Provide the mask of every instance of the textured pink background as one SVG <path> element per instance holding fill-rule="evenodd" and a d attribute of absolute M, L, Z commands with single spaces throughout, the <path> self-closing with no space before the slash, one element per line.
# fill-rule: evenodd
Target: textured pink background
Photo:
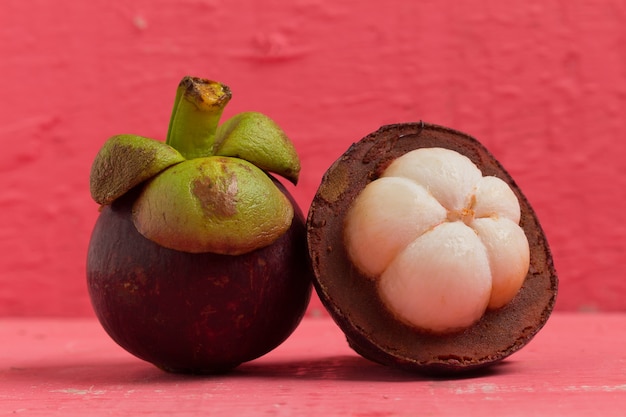
<path fill-rule="evenodd" d="M 235 95 L 224 116 L 247 110 L 263 111 L 281 124 L 296 144 L 303 163 L 301 182 L 293 191 L 305 212 L 325 170 L 350 144 L 386 123 L 423 120 L 461 130 L 481 140 L 513 175 L 537 211 L 552 247 L 561 282 L 558 310 L 626 310 L 625 246 L 626 242 L 626 172 L 622 160 L 626 153 L 626 1 L 421 1 L 387 0 L 383 2 L 316 0 L 89 0 L 2 0 L 0 12 L 0 315 L 92 315 L 83 275 L 88 238 L 98 212 L 88 193 L 89 164 L 104 141 L 113 134 L 132 133 L 164 139 L 177 82 L 186 74 L 216 79 L 230 85 Z"/>

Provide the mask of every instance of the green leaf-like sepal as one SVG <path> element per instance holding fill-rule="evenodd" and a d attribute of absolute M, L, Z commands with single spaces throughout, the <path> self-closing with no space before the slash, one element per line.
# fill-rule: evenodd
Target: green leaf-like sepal
<path fill-rule="evenodd" d="M 257 112 L 243 112 L 232 117 L 219 126 L 216 133 L 214 149 L 214 154 L 219 155 L 240 158 L 252 163 L 262 169 L 282 176 L 296 185 L 300 170 L 300 161 L 293 144 L 282 129 L 269 117 Z"/>
<path fill-rule="evenodd" d="M 154 176 L 168 167 L 184 161 L 183 156 L 174 148 L 162 142 L 156 140 L 135 135 L 116 135 L 107 140 L 97 155 L 91 167 L 90 182 L 90 190 L 93 200 L 102 205 L 109 204 L 137 185 Z"/>
<path fill-rule="evenodd" d="M 212 156 L 192 159 L 167 169 L 148 182 L 133 206 L 133 221 L 138 231 L 147 238 L 165 247 L 175 250 L 194 253 L 211 252 L 221 254 L 236 255 L 269 245 L 285 233 L 291 224 L 294 214 L 292 205 L 267 174 L 249 162 L 236 158 Z"/>

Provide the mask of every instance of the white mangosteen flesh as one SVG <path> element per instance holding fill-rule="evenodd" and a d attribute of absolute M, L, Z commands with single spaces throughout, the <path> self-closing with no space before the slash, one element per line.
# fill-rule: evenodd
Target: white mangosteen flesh
<path fill-rule="evenodd" d="M 509 303 L 521 289 L 529 268 L 530 252 L 527 238 L 520 225 L 520 206 L 516 196 L 506 182 L 494 176 L 485 176 L 469 158 L 452 150 L 441 148 L 420 148 L 395 159 L 381 176 L 367 185 L 354 201 L 347 214 L 344 233 L 348 255 L 355 266 L 365 275 L 376 281 L 381 300 L 396 317 L 412 327 L 438 333 L 457 331 L 469 327 L 480 319 L 488 309 L 498 309 Z"/>

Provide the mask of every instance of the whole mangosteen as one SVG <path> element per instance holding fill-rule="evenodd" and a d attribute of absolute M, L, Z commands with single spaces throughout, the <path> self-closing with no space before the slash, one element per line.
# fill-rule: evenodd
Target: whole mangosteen
<path fill-rule="evenodd" d="M 87 278 L 89 294 L 98 319 L 111 338 L 129 352 L 167 371 L 189 373 L 208 373 L 223 372 L 263 355 L 279 345 L 292 333 L 304 315 L 310 297 L 312 277 L 306 246 L 305 218 L 292 196 L 271 173 L 280 175 L 296 184 L 301 166 L 295 148 L 280 127 L 265 115 L 254 112 L 240 113 L 219 125 L 220 116 L 231 97 L 230 89 L 222 83 L 186 76 L 178 87 L 166 142 L 134 135 L 117 135 L 105 142 L 92 165 L 90 188 L 93 199 L 102 207 L 90 240 L 87 259 Z"/>

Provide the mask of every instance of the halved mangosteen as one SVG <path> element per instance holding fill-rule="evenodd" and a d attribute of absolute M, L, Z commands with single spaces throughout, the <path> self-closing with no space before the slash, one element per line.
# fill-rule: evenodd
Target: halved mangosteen
<path fill-rule="evenodd" d="M 420 122 L 384 126 L 351 146 L 326 172 L 309 210 L 307 229 L 309 252 L 315 275 L 314 285 L 322 302 L 346 336 L 351 347 L 365 358 L 387 365 L 425 373 L 455 373 L 482 368 L 500 361 L 526 345 L 546 323 L 556 301 L 558 280 L 548 243 L 535 212 L 510 175 L 484 146 L 469 135 L 444 127 Z"/>

